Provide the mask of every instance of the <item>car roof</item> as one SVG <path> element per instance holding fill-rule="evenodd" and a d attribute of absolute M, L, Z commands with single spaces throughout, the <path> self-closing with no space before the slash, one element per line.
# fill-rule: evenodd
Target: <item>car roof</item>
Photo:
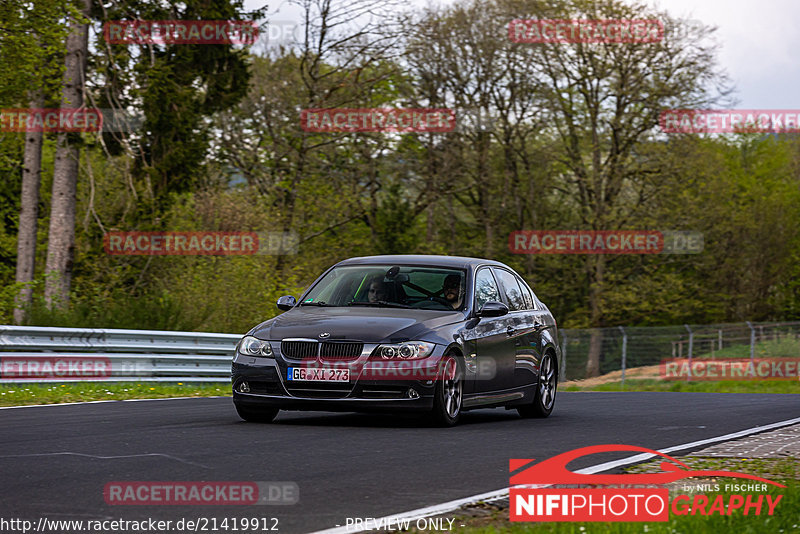
<path fill-rule="evenodd" d="M 453 268 L 460 268 L 464 269 L 481 265 L 488 265 L 499 266 L 509 268 L 505 265 L 497 261 L 477 258 L 442 255 L 378 255 L 352 258 L 341 261 L 336 265 L 383 264 L 439 266 Z"/>

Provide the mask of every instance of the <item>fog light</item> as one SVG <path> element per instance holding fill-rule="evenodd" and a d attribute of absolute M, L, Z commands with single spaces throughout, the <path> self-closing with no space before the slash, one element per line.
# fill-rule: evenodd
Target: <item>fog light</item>
<path fill-rule="evenodd" d="M 238 390 L 242 393 L 249 393 L 250 389 L 249 384 L 245 381 L 244 381 L 240 383 Z"/>
<path fill-rule="evenodd" d="M 418 392 L 414 389 L 413 388 L 409 388 L 406 393 L 406 396 L 411 399 L 418 399 L 420 396 Z"/>

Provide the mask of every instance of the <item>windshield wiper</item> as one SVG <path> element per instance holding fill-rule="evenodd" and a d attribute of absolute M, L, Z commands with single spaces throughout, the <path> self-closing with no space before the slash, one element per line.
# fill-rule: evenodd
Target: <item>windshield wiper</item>
<path fill-rule="evenodd" d="M 299 305 L 302 306 L 318 306 L 323 307 L 328 305 L 326 302 L 322 301 L 311 301 L 309 302 L 303 302 Z"/>
<path fill-rule="evenodd" d="M 368 302 L 362 302 L 352 301 L 347 304 L 350 306 L 363 306 L 382 307 L 405 308 L 410 308 L 410 306 L 405 304 L 398 303 L 385 301 L 381 300 L 382 301 Z"/>

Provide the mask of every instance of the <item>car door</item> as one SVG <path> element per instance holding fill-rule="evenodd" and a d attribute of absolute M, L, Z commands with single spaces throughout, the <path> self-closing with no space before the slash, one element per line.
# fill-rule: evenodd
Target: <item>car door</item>
<path fill-rule="evenodd" d="M 540 318 L 536 315 L 532 295 L 526 284 L 518 278 L 516 274 L 508 270 L 495 267 L 493 269 L 500 284 L 501 291 L 507 299 L 510 312 L 505 316 L 507 336 L 512 345 L 513 357 L 513 363 L 511 387 L 519 387 L 536 383 L 541 355 L 540 336 Z"/>
<path fill-rule="evenodd" d="M 527 335 L 528 337 L 527 342 L 531 349 L 529 356 L 533 359 L 526 359 L 526 365 L 517 368 L 521 371 L 518 376 L 518 383 L 521 385 L 531 384 L 531 380 L 538 381 L 539 368 L 545 345 L 544 334 L 548 327 L 546 319 L 548 313 L 544 308 L 540 306 L 534 293 L 522 278 L 518 276 L 518 282 L 523 293 L 523 297 L 526 303 L 527 313 L 529 318 L 533 323 L 533 328 Z M 536 376 L 531 376 L 532 371 Z"/>
<path fill-rule="evenodd" d="M 513 344 L 507 333 L 507 325 L 504 317 L 487 317 L 479 320 L 474 328 L 475 356 L 470 355 L 466 358 L 467 378 L 473 381 L 471 390 L 477 393 L 487 393 L 510 388 L 513 380 Z M 482 305 L 488 301 L 504 302 L 499 286 L 490 268 L 482 267 L 475 274 L 475 298 L 474 309 L 479 310 Z"/>

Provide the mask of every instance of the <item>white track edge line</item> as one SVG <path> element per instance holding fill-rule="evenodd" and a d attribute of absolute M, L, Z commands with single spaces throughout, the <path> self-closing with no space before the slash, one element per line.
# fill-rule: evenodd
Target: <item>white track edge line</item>
<path fill-rule="evenodd" d="M 489 501 L 501 499 L 508 495 L 509 487 L 497 490 L 400 513 L 373 519 L 372 526 L 381 521 L 385 525 L 390 522 L 395 524 L 399 520 L 415 520 L 449 512 L 459 508 L 464 505 L 482 501 Z M 657 450 L 665 454 L 676 451 L 690 449 L 707 444 L 730 440 L 800 422 L 800 417 L 755 427 L 720 436 L 705 439 Z M 641 462 L 655 456 L 648 453 L 643 453 L 618 460 L 607 462 L 584 468 L 574 472 L 584 474 L 592 474 L 629 464 Z M 313 532 L 309 534 L 353 534 L 370 530 L 362 527 L 354 527 L 339 526 Z"/>
<path fill-rule="evenodd" d="M 151 398 L 139 399 L 114 399 L 90 401 L 82 401 L 67 403 L 57 403 L 33 405 L 21 405 L 0 407 L 0 410 L 39 407 L 66 406 L 88 404 L 106 403 L 125 402 L 159 401 L 172 400 L 195 399 L 224 398 L 229 398 L 229 396 L 192 396 L 190 397 Z"/>

